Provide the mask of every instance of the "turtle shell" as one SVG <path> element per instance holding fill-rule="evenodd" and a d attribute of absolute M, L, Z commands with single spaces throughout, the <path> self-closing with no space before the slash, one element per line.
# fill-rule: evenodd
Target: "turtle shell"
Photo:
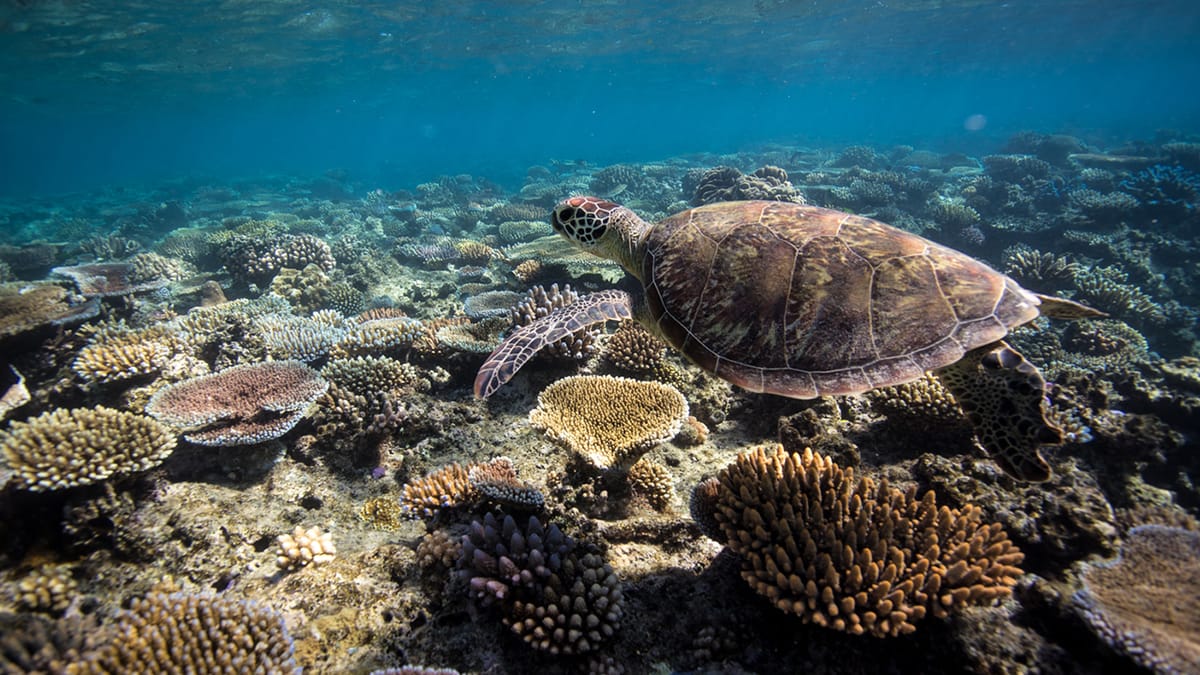
<path fill-rule="evenodd" d="M 1010 329 L 1038 317 L 1040 300 L 1006 276 L 964 254 L 873 219 L 791 202 L 721 202 L 682 212 L 654 225 L 646 235 L 641 271 L 650 323 L 662 336 L 700 366 L 748 390 L 802 398 L 856 393 L 909 381 L 961 359 L 966 351 L 1002 339 Z"/>

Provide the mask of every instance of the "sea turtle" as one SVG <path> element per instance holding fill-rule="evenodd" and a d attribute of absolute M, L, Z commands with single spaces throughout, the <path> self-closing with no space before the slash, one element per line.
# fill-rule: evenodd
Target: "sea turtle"
<path fill-rule="evenodd" d="M 1074 319 L 1104 315 L 1080 304 L 1027 291 L 1010 278 L 967 255 L 870 218 L 807 205 L 762 201 L 721 202 L 688 210 L 651 225 L 624 206 L 594 197 L 573 197 L 557 204 L 551 217 L 553 228 L 583 250 L 618 262 L 642 283 L 640 291 L 604 290 L 593 293 L 513 332 L 484 362 L 474 383 L 476 396 L 489 397 L 542 348 L 581 328 L 611 320 L 635 319 L 702 368 L 747 390 L 798 398 L 851 394 L 912 381 L 933 370 L 955 395 L 974 427 L 978 441 L 1007 473 L 1024 481 L 1048 480 L 1051 469 L 1037 451 L 1042 444 L 1062 443 L 1062 431 L 1045 417 L 1045 382 L 1036 368 L 1002 340 L 1010 329 L 1042 316 Z"/>

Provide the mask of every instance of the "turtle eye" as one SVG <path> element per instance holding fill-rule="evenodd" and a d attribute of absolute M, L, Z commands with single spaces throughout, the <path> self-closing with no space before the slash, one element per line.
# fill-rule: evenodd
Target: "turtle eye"
<path fill-rule="evenodd" d="M 596 225 L 591 231 L 591 235 L 592 241 L 596 241 L 603 237 L 606 231 L 606 226 L 602 225 Z"/>
<path fill-rule="evenodd" d="M 552 227 L 557 231 L 561 231 L 564 227 L 564 221 L 566 218 L 568 209 L 562 209 L 553 213 L 551 220 Z"/>

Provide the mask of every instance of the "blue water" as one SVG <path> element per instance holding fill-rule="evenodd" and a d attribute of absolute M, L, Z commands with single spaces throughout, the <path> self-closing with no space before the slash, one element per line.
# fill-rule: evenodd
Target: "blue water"
<path fill-rule="evenodd" d="M 454 3 L 382 2 L 50 2 L 13 0 L 0 10 L 0 194 L 64 192 L 179 177 L 244 175 L 265 172 L 317 174 L 336 167 L 369 184 L 399 189 L 444 174 L 472 173 L 517 188 L 528 166 L 554 159 L 580 159 L 600 164 L 661 159 L 675 154 L 734 151 L 758 143 L 911 145 L 922 148 L 986 154 L 1019 129 L 1070 133 L 1104 148 L 1154 136 L 1160 128 L 1200 133 L 1200 8 L 1193 2 L 729 2 L 605 3 L 576 2 Z M 982 128 L 964 128 L 968 119 L 986 121 Z"/>

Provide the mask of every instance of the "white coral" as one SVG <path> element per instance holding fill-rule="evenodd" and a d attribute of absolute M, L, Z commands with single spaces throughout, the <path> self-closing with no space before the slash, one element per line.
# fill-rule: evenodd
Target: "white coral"
<path fill-rule="evenodd" d="M 336 550 L 331 533 L 325 532 L 317 526 L 306 529 L 298 525 L 291 534 L 283 534 L 278 537 L 277 565 L 283 570 L 291 570 L 310 565 L 319 565 L 332 561 L 336 555 Z"/>

